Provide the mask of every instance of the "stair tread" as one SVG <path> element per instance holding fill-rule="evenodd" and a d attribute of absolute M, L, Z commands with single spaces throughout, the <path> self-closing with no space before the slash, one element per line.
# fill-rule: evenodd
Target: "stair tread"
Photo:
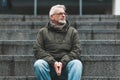
<path fill-rule="evenodd" d="M 107 61 L 119 61 L 120 59 L 120 55 L 86 55 L 82 54 L 80 57 L 81 60 L 84 61 L 104 61 L 102 60 Z M 18 61 L 35 61 L 34 55 L 0 55 L 0 61 L 11 61 L 9 60 Z"/>

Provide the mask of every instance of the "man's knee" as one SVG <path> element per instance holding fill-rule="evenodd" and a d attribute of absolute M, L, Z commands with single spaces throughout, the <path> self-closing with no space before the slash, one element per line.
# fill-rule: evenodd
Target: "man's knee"
<path fill-rule="evenodd" d="M 83 66 L 81 61 L 76 59 L 74 60 L 73 60 L 69 62 L 70 64 L 71 65 L 73 66 L 71 67 L 75 67 L 82 68 L 82 66 Z"/>
<path fill-rule="evenodd" d="M 73 60 L 73 63 L 77 65 L 77 64 L 82 66 L 82 62 L 81 61 L 76 59 L 77 60 Z"/>
<path fill-rule="evenodd" d="M 47 65 L 47 62 L 41 59 L 37 60 L 34 64 L 34 68 L 36 68 L 41 67 L 41 68 L 46 65 Z"/>

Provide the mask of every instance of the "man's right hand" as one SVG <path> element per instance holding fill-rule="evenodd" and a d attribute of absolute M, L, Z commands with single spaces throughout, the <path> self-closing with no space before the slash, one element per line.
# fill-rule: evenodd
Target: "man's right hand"
<path fill-rule="evenodd" d="M 54 64 L 54 67 L 57 75 L 60 76 L 62 71 L 62 63 L 61 62 L 57 62 L 57 60 Z"/>

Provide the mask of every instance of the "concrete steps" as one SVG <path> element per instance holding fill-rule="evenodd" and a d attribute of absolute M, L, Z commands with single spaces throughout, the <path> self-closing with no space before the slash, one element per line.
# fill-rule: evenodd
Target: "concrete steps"
<path fill-rule="evenodd" d="M 84 65 L 83 66 L 84 68 L 83 73 L 83 77 L 86 76 L 88 76 L 88 79 L 91 75 L 92 78 L 106 78 L 104 77 L 109 78 L 113 78 L 111 77 L 118 78 L 116 77 L 120 76 L 120 69 L 119 71 L 120 64 L 119 66 L 120 62 L 119 63 L 120 59 L 120 55 L 115 56 L 113 55 L 109 55 L 105 56 L 101 55 L 102 56 L 94 55 L 83 55 L 82 54 L 81 59 Z M 16 55 L 12 55 L 8 56 L 8 55 L 3 56 L 4 55 L 0 56 L 0 66 L 1 64 L 0 72 L 0 76 L 6 77 L 9 76 L 20 76 L 18 77 L 23 76 L 33 76 L 35 77 L 33 69 L 34 58 L 33 55 L 28 55 L 30 56 L 24 55 L 19 55 L 21 56 Z"/>
<path fill-rule="evenodd" d="M 83 63 L 84 68 L 83 72 L 83 76 L 90 76 L 94 77 L 92 79 L 96 76 L 98 76 L 107 77 L 107 78 L 120 76 L 119 73 L 120 75 L 119 69 L 120 65 L 120 54 L 119 56 L 120 41 L 118 40 L 84 40 L 80 42 L 81 43 L 83 47 L 83 51 L 81 55 L 81 59 Z M 5 52 L 1 52 L 0 59 L 0 76 L 35 76 L 34 73 L 33 69 L 33 65 L 35 60 L 33 55 L 32 52 L 32 48 L 34 41 L 32 40 L 28 41 L 13 41 L 7 40 L 9 41 L 0 41 L 1 48 L 2 49 L 0 50 Z M 103 80 L 105 80 L 104 78 Z M 2 54 L 3 53 L 5 54 Z"/>
<path fill-rule="evenodd" d="M 120 36 L 119 38 L 120 30 L 120 16 L 106 15 L 86 15 L 82 16 L 74 15 L 70 15 L 68 19 L 70 20 L 71 24 L 77 28 L 78 30 L 80 35 L 80 39 L 83 51 L 82 50 L 81 58 L 80 58 L 83 63 L 84 68 L 82 78 L 82 80 L 120 80 L 120 68 L 119 70 L 120 64 L 120 54 L 119 56 L 120 48 Z M 48 20 L 48 16 L 45 15 L 41 16 L 23 15 L 0 15 L 0 65 L 0 80 L 36 80 L 36 78 L 34 74 L 33 65 L 35 60 L 33 54 L 32 50 L 34 42 L 35 42 L 36 35 L 38 30 L 45 25 Z"/>

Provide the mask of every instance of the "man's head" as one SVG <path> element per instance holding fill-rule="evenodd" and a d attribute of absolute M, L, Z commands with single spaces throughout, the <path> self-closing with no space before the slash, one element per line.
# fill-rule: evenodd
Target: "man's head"
<path fill-rule="evenodd" d="M 52 6 L 49 13 L 50 20 L 55 24 L 57 25 L 61 25 L 66 23 L 66 12 L 65 11 L 66 9 L 64 5 L 54 5 L 56 6 Z"/>

